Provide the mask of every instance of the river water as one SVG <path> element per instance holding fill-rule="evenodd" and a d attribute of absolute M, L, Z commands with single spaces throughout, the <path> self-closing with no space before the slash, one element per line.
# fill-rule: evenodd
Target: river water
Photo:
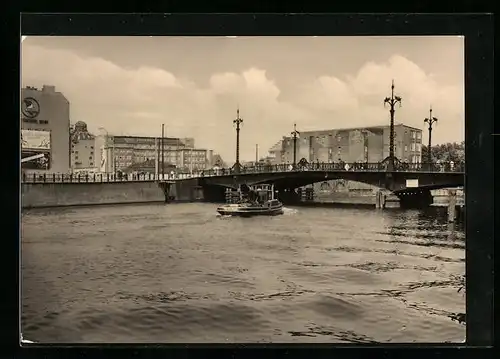
<path fill-rule="evenodd" d="M 25 339 L 46 343 L 73 343 L 300 342 L 366 343 L 375 342 L 459 342 L 465 339 L 465 326 L 452 319 L 455 314 L 465 312 L 465 295 L 459 291 L 460 278 L 465 272 L 465 244 L 463 226 L 446 223 L 444 213 L 398 210 L 376 210 L 372 208 L 325 208 L 303 207 L 286 208 L 284 216 L 251 218 L 228 218 L 215 215 L 216 204 L 191 203 L 167 205 L 136 205 L 34 210 L 22 212 L 22 331 Z"/>

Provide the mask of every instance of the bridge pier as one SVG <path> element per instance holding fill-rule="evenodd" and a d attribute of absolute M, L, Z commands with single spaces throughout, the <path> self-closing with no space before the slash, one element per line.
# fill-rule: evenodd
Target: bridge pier
<path fill-rule="evenodd" d="M 456 202 L 457 202 L 456 194 L 456 190 L 448 190 L 448 222 L 451 223 L 455 222 L 455 221 L 457 214 Z"/>
<path fill-rule="evenodd" d="M 420 189 L 416 191 L 404 191 L 397 194 L 400 202 L 400 207 L 406 209 L 419 209 L 429 207 L 433 202 L 433 198 L 430 190 L 424 189 Z"/>
<path fill-rule="evenodd" d="M 278 198 L 283 204 L 287 205 L 291 205 L 299 203 L 301 199 L 301 195 L 299 193 L 299 189 L 296 190 L 288 188 L 284 188 L 282 189 L 278 189 Z"/>
<path fill-rule="evenodd" d="M 166 182 L 161 181 L 163 182 L 158 182 L 158 186 L 162 189 L 164 195 L 165 201 L 165 203 L 167 203 L 176 198 L 174 197 L 176 196 L 172 196 L 172 185 L 176 185 L 175 184 L 168 182 L 164 181 Z"/>
<path fill-rule="evenodd" d="M 375 197 L 376 207 L 378 209 L 384 209 L 386 205 L 386 201 L 387 197 L 386 196 L 381 189 L 376 192 L 376 199 Z"/>

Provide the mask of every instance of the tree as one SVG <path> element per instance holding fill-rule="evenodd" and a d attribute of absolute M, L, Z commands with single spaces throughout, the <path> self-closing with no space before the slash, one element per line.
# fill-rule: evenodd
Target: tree
<path fill-rule="evenodd" d="M 458 162 L 465 162 L 465 142 L 463 141 L 458 143 L 457 142 L 441 144 L 437 145 L 431 147 L 431 154 L 432 162 L 434 163 L 438 161 L 445 162 L 451 162 L 449 161 Z M 423 145 L 422 148 L 422 162 L 427 162 L 428 154 L 428 150 L 427 146 Z"/>

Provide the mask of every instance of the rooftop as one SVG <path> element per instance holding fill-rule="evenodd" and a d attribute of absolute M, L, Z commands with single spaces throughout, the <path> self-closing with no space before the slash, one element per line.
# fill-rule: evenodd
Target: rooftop
<path fill-rule="evenodd" d="M 348 131 L 352 130 L 371 129 L 376 129 L 387 128 L 391 125 L 387 124 L 382 125 L 364 126 L 340 128 L 323 129 L 313 130 L 305 130 L 300 132 L 303 133 L 322 132 L 337 131 Z M 401 123 L 395 123 L 395 126 L 402 126 L 419 131 L 423 130 L 415 127 L 414 127 Z"/>

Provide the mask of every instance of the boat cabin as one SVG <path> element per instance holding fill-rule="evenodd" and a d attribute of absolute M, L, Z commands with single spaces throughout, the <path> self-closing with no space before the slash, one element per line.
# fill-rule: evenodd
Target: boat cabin
<path fill-rule="evenodd" d="M 258 185 L 250 186 L 250 188 L 253 192 L 257 194 L 258 198 L 258 202 L 263 203 L 269 201 L 274 200 L 274 185 L 265 184 L 262 184 Z"/>

